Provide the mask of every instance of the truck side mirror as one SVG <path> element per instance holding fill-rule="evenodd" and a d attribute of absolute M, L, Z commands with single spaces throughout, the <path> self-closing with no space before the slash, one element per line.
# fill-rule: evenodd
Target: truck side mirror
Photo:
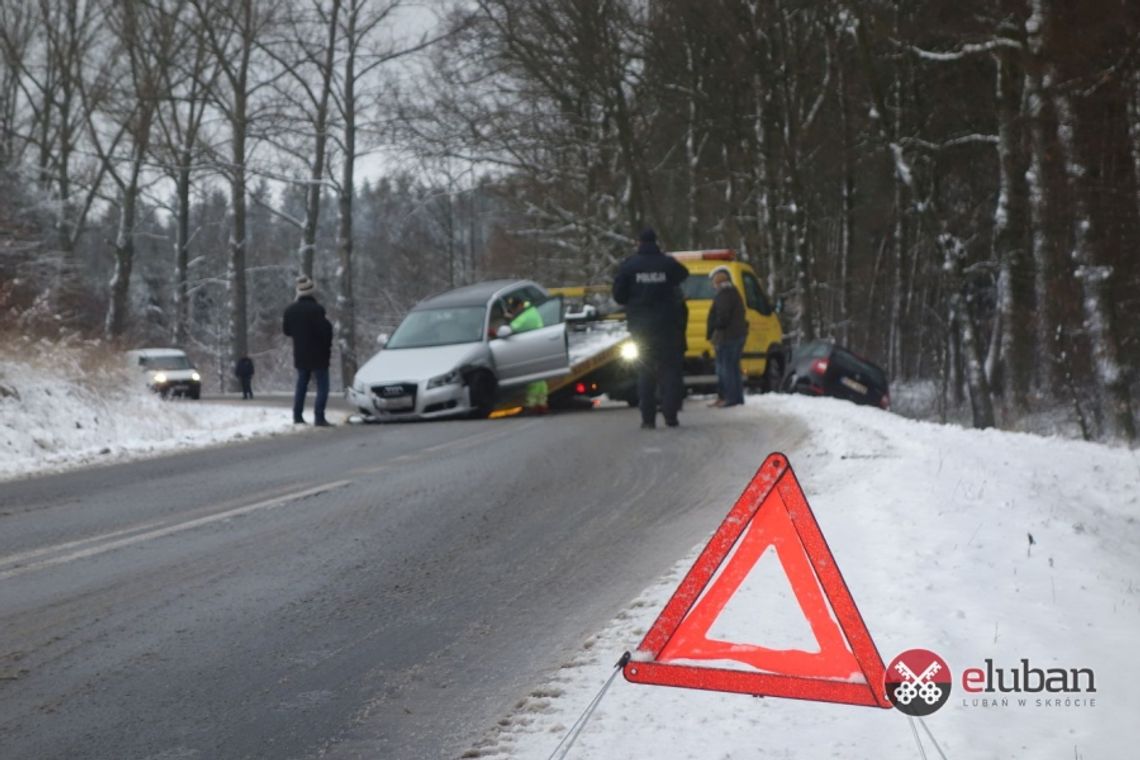
<path fill-rule="evenodd" d="M 390 338 L 389 333 L 384 333 L 380 333 L 377 338 L 377 343 L 380 348 L 385 348 Z"/>
<path fill-rule="evenodd" d="M 508 325 L 500 325 L 497 329 L 495 334 L 497 338 L 504 339 L 510 337 L 513 333 L 512 328 Z"/>

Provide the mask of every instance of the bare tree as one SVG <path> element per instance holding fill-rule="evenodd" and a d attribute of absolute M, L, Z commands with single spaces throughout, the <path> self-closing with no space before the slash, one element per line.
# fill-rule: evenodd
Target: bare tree
<path fill-rule="evenodd" d="M 174 189 L 172 214 L 174 218 L 173 337 L 177 345 L 184 345 L 189 338 L 189 273 L 191 238 L 192 181 L 204 154 L 200 133 L 210 100 L 210 90 L 214 86 L 219 70 L 211 55 L 206 37 L 195 29 L 199 19 L 187 0 L 180 0 L 172 4 L 160 1 L 153 6 L 152 12 L 166 17 L 164 22 L 174 25 L 185 44 L 179 46 L 183 55 L 160 70 L 165 95 L 156 114 L 158 133 L 154 148 L 158 163 L 173 185 Z"/>
<path fill-rule="evenodd" d="M 127 3 L 110 8 L 107 17 L 125 55 L 123 85 L 108 98 L 111 108 L 98 113 L 93 109 L 88 110 L 88 125 L 92 142 L 116 187 L 119 219 L 114 241 L 115 268 L 110 284 L 111 295 L 104 325 L 104 334 L 111 339 L 120 338 L 128 328 L 130 283 L 134 263 L 136 224 L 143 173 L 149 156 L 154 122 L 170 66 L 178 45 L 177 28 L 171 16 L 160 13 L 142 3 Z M 98 120 L 110 121 L 125 136 L 126 152 L 123 156 L 103 149 Z M 112 68 L 108 73 L 118 79 L 117 73 Z"/>
<path fill-rule="evenodd" d="M 375 75 L 384 65 L 425 50 L 442 39 L 442 35 L 426 33 L 414 40 L 389 39 L 385 42 L 375 40 L 405 4 L 402 0 L 389 0 L 373 4 L 365 0 L 346 0 L 337 35 L 343 44 L 340 76 L 331 92 L 341 126 L 341 133 L 337 141 L 340 154 L 340 176 L 336 183 L 338 212 L 336 244 L 337 248 L 336 335 L 341 358 L 342 383 L 351 384 L 358 365 L 356 329 L 357 320 L 353 278 L 354 266 L 354 238 L 353 203 L 356 192 L 356 162 L 359 157 L 358 134 L 362 118 L 361 95 L 362 84 Z M 362 93 L 371 99 L 377 96 L 376 88 Z"/>
<path fill-rule="evenodd" d="M 1113 272 L 1112 266 L 1102 261 L 1097 248 L 1096 220 L 1089 203 L 1087 181 L 1089 140 L 1078 136 L 1079 126 L 1070 93 L 1056 87 L 1052 96 L 1058 120 L 1058 141 L 1063 154 L 1073 202 L 1073 244 L 1071 255 L 1076 277 L 1081 284 L 1084 325 L 1091 348 L 1100 420 L 1108 436 L 1131 441 L 1136 437 L 1131 398 L 1126 377 L 1119 362 L 1117 338 L 1112 320 L 1109 282 Z"/>
<path fill-rule="evenodd" d="M 311 0 L 307 4 L 295 7 L 283 22 L 284 39 L 263 40 L 262 47 L 284 72 L 289 85 L 277 87 L 289 112 L 301 115 L 297 120 L 302 124 L 298 138 L 285 143 L 279 142 L 278 147 L 291 154 L 306 166 L 306 176 L 303 182 L 305 201 L 298 256 L 300 272 L 312 278 L 322 195 L 326 185 L 326 159 L 330 130 L 330 100 L 333 89 L 342 0 Z"/>
<path fill-rule="evenodd" d="M 227 276 L 230 298 L 230 362 L 248 353 L 248 312 L 246 268 L 248 205 L 247 177 L 254 130 L 269 114 L 259 110 L 258 94 L 271 84 L 278 74 L 266 62 L 255 59 L 261 41 L 275 22 L 279 4 L 270 0 L 239 0 L 233 3 L 211 0 L 190 0 L 199 19 L 195 27 L 209 48 L 219 72 L 215 86 L 211 88 L 213 105 L 220 111 L 229 128 L 228 155 L 219 155 L 219 167 L 228 180 L 230 188 L 230 211 L 232 220 Z"/>

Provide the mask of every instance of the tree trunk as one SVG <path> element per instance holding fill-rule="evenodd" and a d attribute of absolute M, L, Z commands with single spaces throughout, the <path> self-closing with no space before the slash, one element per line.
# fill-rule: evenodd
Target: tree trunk
<path fill-rule="evenodd" d="M 977 334 L 977 326 L 971 296 L 963 272 L 966 252 L 962 242 L 952 235 L 943 232 L 938 238 L 944 254 L 944 270 L 949 282 L 949 313 L 951 326 L 956 319 L 960 328 L 960 344 L 971 405 L 973 427 L 981 429 L 994 427 L 995 421 L 990 389 L 984 369 L 981 348 Z"/>
<path fill-rule="evenodd" d="M 840 232 L 838 302 L 839 329 L 838 334 L 842 344 L 849 345 L 850 329 L 849 301 L 851 296 L 849 273 L 852 246 L 855 234 L 855 212 L 856 182 L 854 162 L 854 147 L 850 116 L 850 104 L 846 88 L 845 70 L 842 60 L 836 68 L 842 145 L 843 177 L 841 191 L 842 219 Z"/>
<path fill-rule="evenodd" d="M 1057 300 L 1051 292 L 1062 269 L 1057 225 L 1055 219 L 1060 207 L 1056 197 L 1055 164 L 1051 158 L 1056 134 L 1050 91 L 1053 83 L 1042 61 L 1046 28 L 1042 0 L 1029 0 L 1031 14 L 1026 24 L 1028 51 L 1024 59 L 1027 118 L 1029 130 L 1030 162 L 1025 175 L 1028 191 L 1028 207 L 1031 232 L 1030 237 L 1034 274 L 1034 351 L 1038 359 L 1036 363 L 1036 383 L 1039 388 L 1059 391 L 1061 381 L 1055 352 L 1061 321 Z"/>
<path fill-rule="evenodd" d="M 1110 281 L 1113 275 L 1112 266 L 1100 263 L 1097 247 L 1098 233 L 1089 200 L 1086 175 L 1091 162 L 1083 152 L 1090 149 L 1088 136 L 1078 134 L 1079 126 L 1069 94 L 1059 90 L 1054 92 L 1053 100 L 1057 116 L 1058 140 L 1064 160 L 1072 198 L 1073 246 L 1071 256 L 1077 278 L 1081 285 L 1084 326 L 1090 345 L 1096 389 L 1096 397 L 1104 432 L 1110 438 L 1132 441 L 1136 438 L 1130 390 L 1119 360 L 1117 338 L 1112 321 Z"/>
<path fill-rule="evenodd" d="M 700 143 L 697 136 L 699 110 L 697 101 L 701 80 L 696 70 L 696 63 L 691 41 L 686 41 L 685 48 L 689 77 L 689 88 L 687 108 L 687 124 L 685 140 L 686 180 L 686 204 L 687 220 L 686 233 L 688 248 L 692 250 L 700 247 L 698 199 L 698 172 L 700 161 Z"/>
<path fill-rule="evenodd" d="M 318 225 L 326 159 L 329 105 L 335 61 L 337 23 L 342 0 L 331 0 L 324 58 L 321 67 L 320 93 L 314 120 L 315 136 L 313 161 L 311 165 L 310 181 L 306 194 L 306 210 L 300 249 L 301 272 L 312 279 L 315 256 L 315 244 Z"/>
<path fill-rule="evenodd" d="M 104 327 L 104 335 L 109 340 L 119 339 L 126 330 L 129 314 L 129 297 L 130 283 L 133 266 L 134 244 L 133 240 L 137 190 L 134 186 L 129 186 L 123 191 L 118 226 L 114 246 L 115 265 L 113 275 L 110 282 L 110 300 Z"/>
<path fill-rule="evenodd" d="M 246 274 L 247 206 L 245 172 L 246 152 L 245 146 L 247 129 L 245 92 L 235 94 L 235 117 L 233 121 L 231 183 L 232 234 L 229 243 L 230 248 L 227 269 L 227 278 L 230 296 L 230 346 L 229 367 L 248 353 L 247 293 Z M 236 378 L 230 378 L 231 384 L 236 391 Z"/>
<path fill-rule="evenodd" d="M 1129 134 L 1134 177 L 1137 211 L 1140 215 L 1140 65 L 1134 64 L 1128 97 Z"/>
<path fill-rule="evenodd" d="M 973 427 L 980 429 L 994 427 L 994 414 L 989 385 L 982 364 L 981 348 L 978 342 L 975 317 L 971 297 L 967 296 L 964 301 L 961 319 L 962 348 L 965 354 L 967 382 L 972 412 Z M 953 297 L 960 300 L 960 294 Z"/>
<path fill-rule="evenodd" d="M 192 156 L 188 150 L 180 155 L 176 178 L 176 231 L 175 235 L 174 330 L 174 338 L 176 345 L 184 345 L 189 337 L 189 292 L 188 275 L 189 253 L 189 236 L 191 205 L 190 190 L 191 186 L 190 167 Z"/>
<path fill-rule="evenodd" d="M 341 377 L 344 388 L 352 385 L 358 366 L 356 351 L 356 319 L 353 286 L 353 212 L 356 126 L 355 58 L 358 44 L 356 26 L 359 10 L 355 2 L 347 10 L 346 35 L 348 50 L 344 64 L 344 90 L 342 94 L 344 152 L 338 204 L 338 223 L 337 246 L 338 257 L 336 309 L 337 319 L 336 332 L 341 361 Z"/>
<path fill-rule="evenodd" d="M 1022 141 L 1018 124 L 1020 94 L 1016 88 L 1011 56 L 996 55 L 996 95 L 998 122 L 999 194 L 994 216 L 993 251 L 999 266 L 999 288 L 998 319 L 1001 325 L 999 357 L 1002 385 L 1014 411 L 1020 413 L 1027 412 L 1032 356 L 1031 312 L 1027 287 L 1030 277 L 1026 264 L 1025 237 L 1025 170 L 1021 150 Z"/>

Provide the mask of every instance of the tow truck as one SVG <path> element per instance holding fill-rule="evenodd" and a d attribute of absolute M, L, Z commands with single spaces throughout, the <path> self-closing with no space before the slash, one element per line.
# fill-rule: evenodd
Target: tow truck
<path fill-rule="evenodd" d="M 724 267 L 745 303 L 749 332 L 741 363 L 747 386 L 765 392 L 779 389 L 788 355 L 779 318 L 783 304 L 768 298 L 753 267 L 739 259 L 732 249 L 712 249 L 670 253 L 691 272 L 682 287 L 689 313 L 686 334 L 687 347 L 683 367 L 686 389 L 705 393 L 716 389 L 714 350 L 706 335 L 707 320 L 714 293 L 709 275 L 715 268 Z M 637 405 L 636 378 L 637 345 L 629 336 L 624 313 L 610 298 L 611 285 L 551 287 L 549 293 L 563 298 L 572 307 L 566 312 L 571 360 L 571 373 L 549 382 L 552 401 L 563 401 L 572 396 L 596 397 L 604 393 L 610 398 Z"/>
<path fill-rule="evenodd" d="M 547 382 L 551 403 L 563 406 L 575 397 L 596 398 L 604 394 L 613 400 L 637 404 L 636 384 L 638 349 L 628 331 L 623 312 L 611 307 L 609 285 L 588 285 L 548 288 L 551 295 L 561 297 L 567 306 L 565 314 L 570 358 L 570 373 Z"/>
<path fill-rule="evenodd" d="M 688 308 L 687 347 L 684 364 L 686 386 L 712 390 L 716 385 L 714 350 L 706 335 L 707 320 L 714 293 L 709 274 L 718 267 L 726 269 L 734 286 L 740 293 L 744 302 L 749 330 L 742 357 L 741 368 L 748 387 L 765 392 L 776 391 L 780 386 L 790 353 L 785 343 L 779 316 L 782 312 L 782 302 L 777 298 L 774 302 L 764 290 L 759 277 L 748 263 L 740 260 L 732 248 L 675 252 L 670 254 L 687 268 L 691 275 L 681 285 Z"/>

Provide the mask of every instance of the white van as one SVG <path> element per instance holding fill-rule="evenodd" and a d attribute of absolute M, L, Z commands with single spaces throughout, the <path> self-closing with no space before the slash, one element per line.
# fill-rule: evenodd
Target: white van
<path fill-rule="evenodd" d="M 180 395 L 195 399 L 200 399 L 201 376 L 184 351 L 172 348 L 145 348 L 126 352 L 131 365 L 139 368 L 147 374 L 147 386 L 165 398 L 171 395 Z"/>

